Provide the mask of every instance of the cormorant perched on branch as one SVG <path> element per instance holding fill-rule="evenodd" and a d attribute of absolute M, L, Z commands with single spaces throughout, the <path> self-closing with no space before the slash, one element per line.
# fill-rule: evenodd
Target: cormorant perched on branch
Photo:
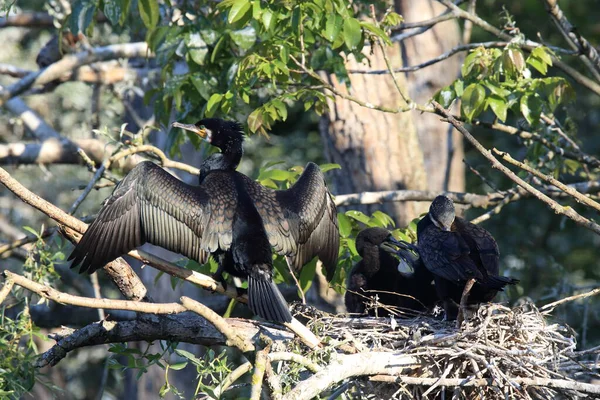
<path fill-rule="evenodd" d="M 292 266 L 298 270 L 315 256 L 319 257 L 325 266 L 329 280 L 333 276 L 337 263 L 339 243 L 336 209 L 321 172 L 315 164 L 309 163 L 295 185 L 287 190 L 271 190 L 235 171 L 242 157 L 243 134 L 239 123 L 205 118 L 194 125 L 175 123 L 174 126 L 192 131 L 222 151 L 202 162 L 200 186 L 192 186 L 180 181 L 155 164 L 144 162 L 135 167 L 118 185 L 69 257 L 75 266 L 81 263 L 81 271 L 92 273 L 107 263 L 147 242 L 181 254 L 202 263 L 207 262 L 210 254 L 215 256 L 221 268 L 234 275 L 248 279 L 249 306 L 254 313 L 265 319 L 281 322 L 291 322 L 291 315 L 283 297 L 272 280 L 272 246 L 278 254 L 285 255 Z"/>
<path fill-rule="evenodd" d="M 393 307 L 419 311 L 426 311 L 432 308 L 436 300 L 432 285 L 433 276 L 424 266 L 414 265 L 409 277 L 400 273 L 398 269 L 399 261 L 392 255 L 398 251 L 390 245 L 401 245 L 386 228 L 373 227 L 362 230 L 356 237 L 356 249 L 363 259 L 352 268 L 348 280 L 345 301 L 348 312 L 361 314 L 365 312 L 368 305 L 377 294 L 378 302 Z M 377 310 L 373 309 L 368 310 L 369 315 L 388 316 L 389 312 L 386 308 L 382 307 Z"/>
<path fill-rule="evenodd" d="M 468 298 L 468 304 L 475 304 L 492 301 L 498 291 L 502 291 L 507 284 L 516 284 L 519 280 L 509 277 L 499 276 L 499 252 L 498 247 L 494 239 L 488 231 L 459 217 L 455 217 L 455 210 L 453 202 L 445 196 L 437 196 L 430 206 L 429 213 L 417 224 L 418 249 L 425 265 L 434 275 L 436 290 L 440 299 L 443 303 L 446 314 L 446 319 L 456 319 L 458 308 L 465 286 L 470 282 L 475 282 Z"/>

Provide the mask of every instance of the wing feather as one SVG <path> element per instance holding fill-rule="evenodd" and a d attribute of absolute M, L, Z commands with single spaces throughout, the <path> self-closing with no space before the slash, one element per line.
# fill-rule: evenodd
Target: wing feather
<path fill-rule="evenodd" d="M 215 192 L 223 197 L 228 189 L 226 175 L 215 174 L 200 187 L 196 187 L 185 184 L 151 162 L 144 162 L 139 164 L 126 176 L 100 210 L 97 218 L 89 227 L 69 258 L 74 261 L 73 266 L 81 264 L 81 271 L 93 272 L 111 261 L 146 242 L 154 244 L 205 263 L 210 252 L 217 249 L 205 245 L 202 240 L 203 234 L 219 238 L 220 234 L 231 237 L 231 222 L 221 219 L 214 227 L 207 224 L 217 215 L 221 216 L 227 214 L 225 208 L 236 202 L 235 191 L 228 203 L 219 203 Z"/>

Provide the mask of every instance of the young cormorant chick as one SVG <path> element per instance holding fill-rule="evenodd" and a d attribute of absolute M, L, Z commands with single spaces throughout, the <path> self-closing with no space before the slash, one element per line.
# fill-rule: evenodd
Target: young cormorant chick
<path fill-rule="evenodd" d="M 354 266 L 349 275 L 345 297 L 345 302 L 348 312 L 362 314 L 367 310 L 367 306 L 377 294 L 379 303 L 398 308 L 423 312 L 432 308 L 436 300 L 432 284 L 433 277 L 427 269 L 421 266 L 413 264 L 410 276 L 402 275 L 398 269 L 399 260 L 392 255 L 398 251 L 390 245 L 399 245 L 399 243 L 386 228 L 373 227 L 362 230 L 356 237 L 356 249 L 363 259 Z M 389 316 L 389 311 L 384 306 L 377 309 L 368 309 L 368 314 L 374 316 Z"/>
<path fill-rule="evenodd" d="M 445 196 L 437 196 L 430 206 L 429 213 L 417 224 L 418 249 L 425 265 L 434 275 L 436 291 L 443 304 L 447 320 L 456 319 L 462 294 L 468 282 L 475 282 L 468 298 L 468 304 L 475 304 L 492 301 L 498 291 L 502 291 L 506 285 L 519 283 L 517 279 L 499 276 L 499 251 L 495 240 L 488 231 L 461 218 L 455 216 L 455 209 L 452 200 Z"/>
<path fill-rule="evenodd" d="M 180 181 L 155 164 L 148 162 L 141 162 L 120 182 L 100 210 L 97 218 L 89 227 L 69 258 L 73 260 L 73 267 L 81 263 L 81 271 L 93 272 L 120 256 L 146 243 L 154 244 L 203 263 L 207 262 L 210 254 L 214 255 L 222 268 L 232 274 L 249 280 L 249 306 L 254 313 L 265 319 L 280 322 L 289 322 L 291 318 L 286 302 L 272 280 L 272 247 L 278 253 L 286 256 L 293 267 L 298 270 L 315 256 L 319 257 L 327 269 L 327 275 L 331 278 L 335 270 L 339 245 L 339 234 L 335 207 L 320 170 L 315 164 L 309 163 L 295 185 L 287 190 L 271 190 L 235 171 L 242 157 L 243 136 L 240 124 L 216 119 L 204 119 L 194 125 L 178 124 L 174 125 L 194 132 L 222 151 L 203 161 L 200 186 L 189 185 Z"/>

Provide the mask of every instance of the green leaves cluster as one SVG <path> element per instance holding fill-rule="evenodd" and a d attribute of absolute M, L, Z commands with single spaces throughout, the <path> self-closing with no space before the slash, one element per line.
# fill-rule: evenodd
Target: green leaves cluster
<path fill-rule="evenodd" d="M 480 47 L 474 50 L 466 57 L 462 69 L 462 79 L 456 80 L 453 84 L 442 89 L 436 96 L 436 100 L 447 107 L 456 99 L 461 99 L 461 114 L 470 122 L 489 108 L 500 121 L 506 121 L 510 110 L 517 118 L 522 117 L 532 126 L 538 126 L 541 113 L 553 114 L 558 106 L 567 104 L 574 99 L 574 91 L 565 79 L 557 77 L 534 78 L 532 68 L 544 77 L 552 65 L 553 51 L 543 46 L 533 49 L 527 57 L 516 43 L 511 42 L 504 49 Z"/>

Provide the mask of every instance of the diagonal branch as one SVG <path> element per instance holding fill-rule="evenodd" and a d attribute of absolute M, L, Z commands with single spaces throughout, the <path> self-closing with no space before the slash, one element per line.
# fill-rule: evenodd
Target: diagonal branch
<path fill-rule="evenodd" d="M 464 127 L 462 123 L 458 121 L 438 103 L 434 101 L 432 103 L 439 115 L 445 118 L 445 120 L 451 124 L 491 163 L 492 167 L 499 170 L 510 179 L 516 183 L 532 195 L 550 207 L 556 213 L 567 217 L 582 226 L 600 235 L 600 225 L 582 216 L 572 208 L 568 207 L 564 207 L 531 185 L 526 182 L 501 163 L 492 155 L 491 151 L 482 146 Z"/>

